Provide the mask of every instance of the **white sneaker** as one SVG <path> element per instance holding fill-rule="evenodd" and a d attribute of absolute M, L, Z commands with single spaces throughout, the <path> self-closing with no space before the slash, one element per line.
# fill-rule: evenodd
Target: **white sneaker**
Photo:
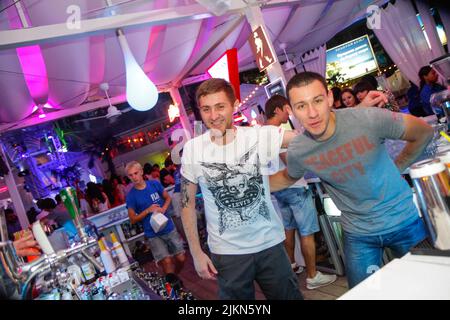
<path fill-rule="evenodd" d="M 295 262 L 291 264 L 291 267 L 294 273 L 299 274 L 300 274 L 304 271 L 304 267 L 300 266 Z"/>
<path fill-rule="evenodd" d="M 326 275 L 321 273 L 318 270 L 314 278 L 307 278 L 306 281 L 306 288 L 311 290 L 314 289 L 324 286 L 328 285 L 336 281 L 337 277 L 336 275 Z"/>

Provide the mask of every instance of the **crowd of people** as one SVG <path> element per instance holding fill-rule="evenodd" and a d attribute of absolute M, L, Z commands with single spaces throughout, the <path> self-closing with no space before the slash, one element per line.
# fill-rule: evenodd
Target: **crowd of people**
<path fill-rule="evenodd" d="M 406 97 L 408 102 L 407 109 L 410 114 L 419 117 L 434 115 L 438 110 L 433 111 L 430 101 L 432 95 L 447 88 L 439 83 L 439 77 L 437 73 L 432 67 L 427 65 L 422 67 L 418 72 L 418 77 L 420 80 L 420 85 L 418 86 L 411 81 L 409 81 L 410 86 L 406 93 Z M 333 108 L 336 109 L 356 107 L 365 97 L 369 91 L 378 90 L 379 85 L 375 77 L 371 75 L 366 75 L 351 88 L 346 88 L 342 90 L 338 87 L 332 87 L 332 91 L 334 99 Z M 385 107 L 389 108 L 392 111 L 400 111 L 399 106 L 393 94 L 388 90 L 384 90 L 388 97 L 388 102 Z M 442 116 L 443 112 L 437 115 Z"/>
<path fill-rule="evenodd" d="M 186 240 L 198 275 L 203 279 L 218 279 L 220 299 L 255 299 L 255 280 L 268 299 L 302 299 L 295 274 L 303 271 L 294 260 L 294 233 L 298 231 L 306 268 L 306 288 L 313 289 L 335 282 L 337 276 L 323 274 L 316 269 L 314 234 L 320 230 L 312 193 L 303 177 L 306 172 L 311 172 L 321 179 L 327 192 L 340 210 L 344 237 L 346 273 L 350 289 L 371 275 L 374 266 L 381 267 L 383 249 L 390 248 L 395 256 L 400 256 L 426 237 L 426 230 L 412 199 L 411 189 L 400 174 L 423 152 L 433 133 L 432 128 L 416 116 L 400 113 L 389 92 L 378 91 L 375 77 L 365 77 L 351 89 L 327 88 L 326 80 L 315 72 L 302 72 L 290 79 L 286 88 L 287 98 L 277 95 L 270 98 L 265 105 L 266 122 L 264 126 L 245 127 L 233 125 L 233 115 L 239 104 L 232 86 L 223 79 L 208 79 L 196 91 L 196 100 L 206 132 L 188 141 L 184 146 L 180 165 L 175 164 L 169 156 L 162 169 L 157 164 L 130 162 L 125 167 L 127 177 L 123 179 L 116 176 L 103 180 L 101 184 L 88 183 L 85 190 L 75 185 L 83 214 L 94 214 L 125 203 L 131 223 L 141 222 L 154 258 L 165 274 L 179 273 L 186 259 Z M 36 215 L 38 219 L 52 220 L 70 231 L 72 227 L 59 199 L 41 199 L 37 205 L 42 211 Z M 199 188 L 202 194 L 208 234 L 208 251 L 201 245 L 197 224 L 196 196 Z M 416 95 L 425 100 L 439 89 L 434 70 L 423 67 L 419 73 L 424 83 Z M 390 158 L 383 143 L 384 139 L 404 140 L 407 145 L 394 161 Z M 288 122 L 289 116 L 295 117 L 303 127 L 303 132 L 284 130 L 281 125 Z M 165 215 L 167 222 L 161 230 L 155 230 L 151 222 L 159 214 Z M 9 211 L 8 220 L 13 231 L 15 222 Z M 424 116 L 429 111 L 423 102 Z M 280 212 L 275 211 L 274 202 L 278 205 Z"/>

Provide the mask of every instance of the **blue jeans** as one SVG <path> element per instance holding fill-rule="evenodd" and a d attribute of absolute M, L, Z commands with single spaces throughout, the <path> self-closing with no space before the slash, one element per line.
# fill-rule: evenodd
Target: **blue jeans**
<path fill-rule="evenodd" d="M 344 251 L 345 255 L 347 280 L 350 288 L 354 287 L 381 267 L 384 248 L 389 248 L 395 257 L 399 258 L 406 254 L 412 247 L 421 241 L 426 238 L 427 234 L 425 226 L 422 219 L 418 218 L 415 222 L 397 231 L 377 236 L 373 236 L 357 235 L 344 232 Z"/>
<path fill-rule="evenodd" d="M 307 236 L 315 233 L 320 230 L 317 211 L 314 203 L 311 189 L 303 187 L 299 188 L 288 188 L 273 193 L 277 201 L 282 217 L 282 219 L 285 230 L 293 230 L 297 229 L 301 236 Z"/>

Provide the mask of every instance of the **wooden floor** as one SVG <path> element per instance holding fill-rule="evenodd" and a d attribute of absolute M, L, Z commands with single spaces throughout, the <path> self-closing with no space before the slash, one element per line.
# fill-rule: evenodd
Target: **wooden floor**
<path fill-rule="evenodd" d="M 187 251 L 187 259 L 184 267 L 179 276 L 183 282 L 185 288 L 190 291 L 199 300 L 214 300 L 218 299 L 218 286 L 216 281 L 206 280 L 199 278 L 194 268 L 192 258 Z M 302 272 L 298 277 L 299 285 L 301 292 L 306 300 L 334 300 L 344 294 L 348 290 L 346 278 L 344 277 L 339 277 L 333 284 L 313 290 L 306 289 L 306 272 Z M 158 271 L 160 274 L 161 272 L 154 262 L 149 262 L 144 267 L 145 271 L 152 272 Z M 257 285 L 256 288 L 256 300 L 265 300 L 265 297 Z"/>

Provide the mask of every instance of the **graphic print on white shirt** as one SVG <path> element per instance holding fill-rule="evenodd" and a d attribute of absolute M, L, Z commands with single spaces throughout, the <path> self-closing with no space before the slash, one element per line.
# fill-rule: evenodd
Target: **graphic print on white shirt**
<path fill-rule="evenodd" d="M 228 230 L 254 223 L 260 216 L 269 221 L 270 221 L 270 212 L 265 200 L 263 180 L 260 170 L 260 165 L 259 157 L 256 153 L 257 149 L 256 143 L 240 160 L 236 165 L 232 165 L 224 163 L 212 163 L 200 162 L 207 185 L 213 196 L 219 212 L 219 234 L 221 235 Z M 248 159 L 255 155 L 257 158 L 256 164 L 248 164 Z"/>

